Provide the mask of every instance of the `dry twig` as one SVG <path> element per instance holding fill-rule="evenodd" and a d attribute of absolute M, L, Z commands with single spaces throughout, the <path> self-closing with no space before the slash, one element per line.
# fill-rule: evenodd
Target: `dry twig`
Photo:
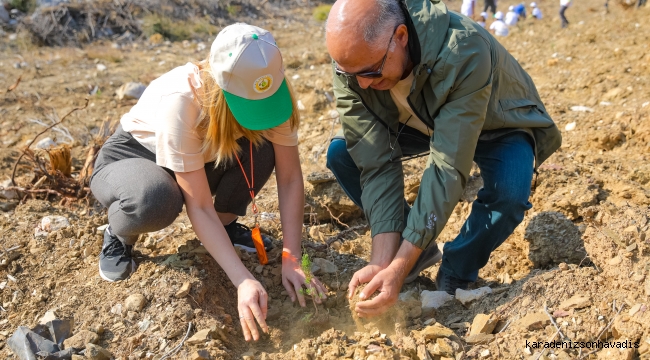
<path fill-rule="evenodd" d="M 176 354 L 182 347 L 184 343 L 187 339 L 191 330 L 192 326 L 192 322 L 189 322 L 188 327 L 188 329 L 185 336 L 177 346 L 173 348 L 162 356 L 159 360 L 164 360 L 169 358 Z"/>
<path fill-rule="evenodd" d="M 551 322 L 557 330 L 557 331 L 560 335 L 562 339 L 564 339 L 566 338 L 564 334 L 562 333 L 560 328 L 559 327 L 556 322 L 550 314 L 546 305 L 545 303 L 543 309 L 546 314 L 549 318 Z"/>
<path fill-rule="evenodd" d="M 7 93 L 11 92 L 17 88 L 21 81 L 22 75 L 22 73 L 17 79 L 14 84 L 13 84 L 7 88 Z"/>
<path fill-rule="evenodd" d="M 11 178 L 12 184 L 16 186 L 15 178 L 17 167 L 20 162 L 27 152 L 32 144 L 42 135 L 49 130 L 58 125 L 62 123 L 68 116 L 77 111 L 85 109 L 88 105 L 89 101 L 89 98 L 85 98 L 85 103 L 82 107 L 78 107 L 71 110 L 57 122 L 56 122 L 49 126 L 34 137 L 34 138 L 27 146 L 19 157 L 14 165 Z"/>
<path fill-rule="evenodd" d="M 355 233 L 358 231 L 364 231 L 368 229 L 368 225 L 366 224 L 362 224 L 364 225 L 360 225 L 349 228 L 340 232 L 336 235 L 330 237 L 325 241 L 328 246 L 331 245 L 335 241 L 344 239 L 348 234 Z"/>

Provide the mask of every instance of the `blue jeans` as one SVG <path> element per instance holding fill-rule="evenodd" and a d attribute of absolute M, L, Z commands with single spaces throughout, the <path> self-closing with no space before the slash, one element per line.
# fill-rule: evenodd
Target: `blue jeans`
<path fill-rule="evenodd" d="M 514 132 L 494 140 L 478 142 L 473 160 L 480 169 L 484 184 L 477 194 L 477 199 L 473 202 L 471 212 L 457 237 L 451 242 L 445 243 L 440 271 L 466 281 L 475 282 L 478 277 L 478 271 L 487 264 L 490 254 L 507 239 L 524 218 L 524 213 L 533 206 L 528 202 L 533 173 L 534 156 L 532 140 L 528 134 L 521 132 Z M 360 171 L 347 151 L 345 141 L 341 139 L 334 139 L 329 146 L 327 156 L 327 167 L 333 172 L 342 188 L 355 204 L 362 208 L 361 199 Z M 429 139 L 421 134 L 425 141 L 414 141 L 400 137 L 399 141 L 404 157 L 429 150 Z M 405 220 L 408 216 L 409 208 L 405 201 Z"/>

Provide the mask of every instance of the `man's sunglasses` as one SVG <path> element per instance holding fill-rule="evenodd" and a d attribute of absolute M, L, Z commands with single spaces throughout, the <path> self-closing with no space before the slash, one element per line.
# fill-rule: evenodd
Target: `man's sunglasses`
<path fill-rule="evenodd" d="M 340 69 L 335 62 L 335 71 L 337 75 L 343 75 L 349 77 L 354 77 L 373 78 L 378 78 L 382 77 L 383 68 L 385 64 L 392 40 L 397 29 L 401 24 L 398 24 L 393 31 L 388 43 L 388 47 L 380 65 L 379 69 L 375 71 L 364 71 L 356 73 L 352 73 L 346 72 Z"/>

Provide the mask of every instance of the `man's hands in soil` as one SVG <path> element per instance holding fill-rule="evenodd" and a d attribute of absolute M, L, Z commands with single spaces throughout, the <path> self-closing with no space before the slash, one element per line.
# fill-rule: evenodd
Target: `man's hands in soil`
<path fill-rule="evenodd" d="M 397 302 L 399 294 L 405 278 L 398 269 L 397 271 L 394 266 L 390 266 L 375 274 L 359 295 L 360 300 L 366 299 L 377 291 L 380 293 L 377 296 L 369 300 L 361 301 L 356 304 L 355 309 L 359 317 L 370 317 L 380 315 L 386 311 Z"/>
<path fill-rule="evenodd" d="M 264 288 L 259 281 L 252 279 L 245 279 L 238 287 L 238 309 L 241 325 L 246 341 L 250 341 L 252 339 L 256 341 L 260 338 L 259 332 L 255 320 L 259 324 L 264 333 L 268 333 L 268 327 L 265 321 L 267 314 L 268 295 Z"/>

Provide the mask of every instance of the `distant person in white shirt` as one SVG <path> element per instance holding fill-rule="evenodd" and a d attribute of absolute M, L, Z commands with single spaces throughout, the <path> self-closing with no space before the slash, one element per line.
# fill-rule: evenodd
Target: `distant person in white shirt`
<path fill-rule="evenodd" d="M 514 6 L 510 6 L 508 12 L 505 17 L 505 24 L 509 26 L 516 26 L 518 22 L 519 15 L 515 12 L 514 11 Z"/>
<path fill-rule="evenodd" d="M 486 28 L 486 21 L 488 17 L 489 16 L 487 12 L 483 12 L 480 14 L 480 18 L 477 22 L 481 27 Z"/>
<path fill-rule="evenodd" d="M 560 0 L 560 5 L 561 7 L 559 13 L 561 20 L 561 25 L 562 29 L 567 27 L 569 23 L 565 16 L 565 12 L 572 4 L 572 0 Z"/>
<path fill-rule="evenodd" d="M 509 32 L 508 25 L 506 25 L 503 21 L 503 13 L 500 11 L 494 15 L 495 19 L 495 20 L 491 25 L 489 29 L 495 36 L 508 36 Z"/>
<path fill-rule="evenodd" d="M 461 7 L 461 13 L 466 16 L 470 18 L 473 18 L 475 11 L 474 13 L 475 7 L 475 0 L 463 0 Z"/>
<path fill-rule="evenodd" d="M 533 1 L 530 5 L 530 6 L 532 9 L 532 17 L 538 20 L 540 20 L 543 18 L 541 10 L 538 8 L 536 3 L 534 2 Z"/>

